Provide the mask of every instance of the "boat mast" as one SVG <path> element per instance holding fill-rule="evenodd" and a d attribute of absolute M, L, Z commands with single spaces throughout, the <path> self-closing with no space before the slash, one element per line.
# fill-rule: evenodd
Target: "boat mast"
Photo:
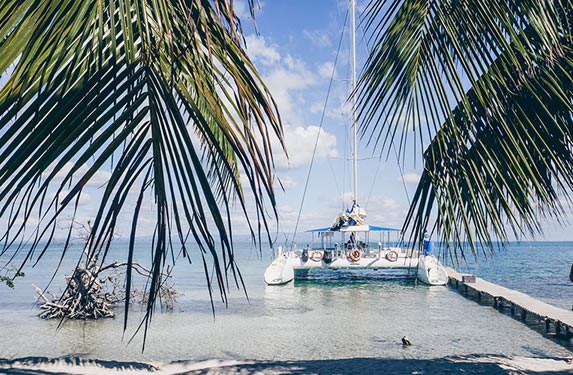
<path fill-rule="evenodd" d="M 351 4 L 351 81 L 351 105 L 353 137 L 353 195 L 354 203 L 357 203 L 358 195 L 358 148 L 357 131 L 356 98 L 355 92 L 356 84 L 356 61 L 355 22 L 355 0 L 350 0 Z"/>

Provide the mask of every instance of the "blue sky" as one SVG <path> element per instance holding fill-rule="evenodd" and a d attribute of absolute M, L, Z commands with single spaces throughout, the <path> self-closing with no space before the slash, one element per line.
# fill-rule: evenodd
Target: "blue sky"
<path fill-rule="evenodd" d="M 279 240 L 282 232 L 292 232 L 295 227 L 313 146 L 327 95 L 327 90 L 348 7 L 347 0 L 262 0 L 256 12 L 256 22 L 259 33 L 255 33 L 244 2 L 238 1 L 235 6 L 241 17 L 246 36 L 248 53 L 277 101 L 284 124 L 287 146 L 290 156 L 288 163 L 281 155 L 277 156 L 277 174 L 285 184 L 285 191 L 276 190 L 280 217 Z M 348 31 L 344 36 L 340 59 L 327 106 L 317 154 L 305 199 L 298 231 L 329 225 L 342 206 L 351 204 L 350 164 L 343 160 L 349 156 L 349 119 L 347 99 L 350 70 L 348 63 L 349 37 Z M 401 171 L 394 155 L 380 160 L 380 150 L 362 145 L 359 151 L 359 203 L 367 210 L 369 224 L 400 228 L 409 205 L 409 198 L 414 192 L 421 170 L 421 160 L 415 152 L 408 151 Z M 555 221 L 547 219 L 544 240 L 573 240 L 568 228 L 563 229 Z M 364 61 L 367 49 L 359 31 L 357 32 L 358 72 Z M 357 1 L 358 17 L 366 1 Z"/>
<path fill-rule="evenodd" d="M 297 238 L 304 238 L 303 232 L 308 229 L 329 226 L 338 212 L 352 204 L 351 170 L 349 161 L 351 136 L 348 98 L 350 70 L 349 61 L 349 33 L 345 32 L 338 64 L 334 65 L 348 8 L 348 0 L 272 0 L 260 1 L 256 13 L 257 34 L 246 5 L 246 0 L 235 0 L 234 5 L 241 18 L 246 38 L 248 53 L 276 100 L 283 121 L 286 145 L 289 153 L 287 160 L 277 143 L 275 150 L 276 172 L 284 187 L 284 192 L 276 184 L 276 194 L 279 217 L 279 227 L 273 224 L 271 228 L 279 243 L 284 242 L 285 234 L 295 230 L 313 150 L 324 113 L 324 118 L 313 167 L 301 212 Z M 380 150 L 361 144 L 360 149 L 358 203 L 367 210 L 369 224 L 400 228 L 409 206 L 409 197 L 414 193 L 422 166 L 420 154 L 408 149 L 401 169 L 394 155 L 380 159 Z M 80 222 L 94 217 L 98 201 L 97 193 L 109 178 L 109 172 L 101 171 L 82 195 L 78 212 Z M 545 240 L 573 240 L 570 227 L 564 229 L 549 219 L 545 226 Z M 359 72 L 367 52 L 360 31 L 357 35 L 357 63 Z M 232 221 L 234 234 L 246 234 L 247 230 L 244 219 L 240 214 L 235 214 Z M 144 232 L 152 233 L 154 218 L 143 216 L 140 224 Z M 366 1 L 360 0 L 357 5 L 359 15 Z M 126 211 L 124 221 L 130 223 L 132 214 Z M 334 78 L 330 93 L 328 89 L 334 69 Z M 125 233 L 117 233 L 126 238 L 127 228 Z"/>
<path fill-rule="evenodd" d="M 324 119 L 312 172 L 302 210 L 298 231 L 330 225 L 339 210 L 352 204 L 351 165 L 346 159 L 350 157 L 351 139 L 349 104 L 347 99 L 350 88 L 350 65 L 349 61 L 350 35 L 347 30 L 342 36 L 348 9 L 347 2 L 334 0 L 304 1 L 273 0 L 262 2 L 255 16 L 259 34 L 255 33 L 252 22 L 242 6 L 238 5 L 246 35 L 247 51 L 277 101 L 285 129 L 289 160 L 277 154 L 277 173 L 286 188 L 284 192 L 277 190 L 280 219 L 279 239 L 283 232 L 294 231 L 317 133 L 324 113 Z M 399 228 L 408 207 L 405 189 L 412 194 L 420 172 L 414 167 L 414 158 L 409 158 L 405 165 L 404 176 L 406 183 L 402 182 L 401 174 L 394 157 L 380 161 L 380 150 L 360 145 L 358 203 L 368 211 L 368 223 Z M 357 33 L 358 67 L 362 64 L 366 51 L 363 41 Z M 338 64 L 334 66 L 341 37 L 343 37 Z M 327 90 L 334 70 L 334 78 L 330 92 Z"/>

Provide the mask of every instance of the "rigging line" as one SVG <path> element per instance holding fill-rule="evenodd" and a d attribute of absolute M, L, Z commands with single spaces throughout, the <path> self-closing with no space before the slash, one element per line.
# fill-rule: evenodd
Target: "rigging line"
<path fill-rule="evenodd" d="M 314 146 L 311 160 L 307 174 L 307 176 L 299 210 L 292 239 L 292 243 L 294 246 L 294 241 L 296 236 L 304 202 L 304 201 L 308 187 L 314 161 L 318 145 L 319 136 L 322 130 L 323 125 L 326 112 L 326 109 L 333 83 L 339 56 L 340 55 L 341 47 L 348 18 L 348 12 L 347 12 L 338 46 L 330 81 L 328 86 L 327 93 L 319 125 L 319 128 Z"/>
<path fill-rule="evenodd" d="M 345 204 L 348 208 L 348 202 L 346 202 L 345 191 L 346 187 L 351 186 L 348 182 L 349 178 L 351 181 L 352 171 L 352 166 L 351 162 L 352 156 L 352 146 L 350 140 L 351 139 L 349 130 L 352 128 L 348 126 L 348 120 L 344 124 L 344 153 L 343 155 L 344 161 L 342 164 L 343 168 L 342 177 L 342 183 L 340 191 L 340 208 L 343 212 L 345 209 Z"/>
<path fill-rule="evenodd" d="M 397 165 L 400 171 L 401 178 L 403 186 L 409 206 L 411 205 L 411 201 L 409 195 L 403 171 L 397 151 L 394 143 L 392 143 L 392 147 L 394 151 L 397 162 Z"/>
<path fill-rule="evenodd" d="M 381 162 L 379 162 L 377 167 L 369 193 L 366 200 L 365 208 L 368 208 L 369 201 L 372 195 L 374 187 L 375 187 L 375 182 L 379 173 L 381 164 Z"/>
<path fill-rule="evenodd" d="M 337 174 L 333 166 L 332 159 L 333 158 L 329 158 L 328 161 L 328 165 L 332 174 L 333 174 L 333 180 L 336 187 L 337 192 L 342 196 L 343 194 L 343 190 L 341 187 L 338 182 L 337 175 Z M 342 186 L 344 186 L 344 173 L 343 175 L 343 179 Z M 344 209 L 344 207 L 341 208 Z"/>
<path fill-rule="evenodd" d="M 392 141 L 392 146 L 400 173 L 402 183 L 406 196 L 409 205 L 411 205 L 411 202 L 404 176 L 404 172 L 399 160 L 400 160 L 399 156 L 394 143 Z M 373 190 L 380 166 L 379 162 L 376 173 L 374 177 L 369 195 L 367 199 L 367 206 Z M 368 39 L 364 37 L 364 42 L 367 49 L 369 56 L 372 52 L 372 48 L 368 43 Z M 365 31 L 364 31 L 362 23 L 359 23 L 359 27 L 363 30 L 363 35 L 366 35 Z"/>

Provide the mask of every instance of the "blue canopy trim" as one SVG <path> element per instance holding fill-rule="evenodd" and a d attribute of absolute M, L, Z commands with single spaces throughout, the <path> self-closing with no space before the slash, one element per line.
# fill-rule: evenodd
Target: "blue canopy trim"
<path fill-rule="evenodd" d="M 368 226 L 370 231 L 393 231 L 398 232 L 401 230 L 399 229 L 386 227 L 374 226 L 370 225 Z M 324 227 L 326 228 L 322 228 L 307 230 L 306 232 L 338 232 L 341 230 L 334 230 L 334 231 L 329 227 Z M 351 227 L 344 227 L 345 231 L 349 231 Z"/>
<path fill-rule="evenodd" d="M 386 227 L 372 226 L 368 226 L 370 227 L 370 231 L 395 231 L 399 232 L 401 230 L 399 229 Z"/>

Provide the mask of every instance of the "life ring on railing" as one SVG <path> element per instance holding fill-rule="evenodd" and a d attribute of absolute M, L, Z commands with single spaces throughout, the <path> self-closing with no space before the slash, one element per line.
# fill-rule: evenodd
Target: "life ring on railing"
<path fill-rule="evenodd" d="M 398 253 L 395 251 L 391 251 L 386 254 L 386 259 L 391 262 L 395 262 L 398 258 Z"/>
<path fill-rule="evenodd" d="M 318 262 L 322 260 L 323 256 L 322 252 L 316 250 L 311 253 L 310 258 L 313 261 Z"/>
<path fill-rule="evenodd" d="M 350 260 L 355 262 L 359 260 L 360 259 L 362 254 L 360 250 L 358 248 L 354 248 L 349 252 L 348 256 Z"/>

